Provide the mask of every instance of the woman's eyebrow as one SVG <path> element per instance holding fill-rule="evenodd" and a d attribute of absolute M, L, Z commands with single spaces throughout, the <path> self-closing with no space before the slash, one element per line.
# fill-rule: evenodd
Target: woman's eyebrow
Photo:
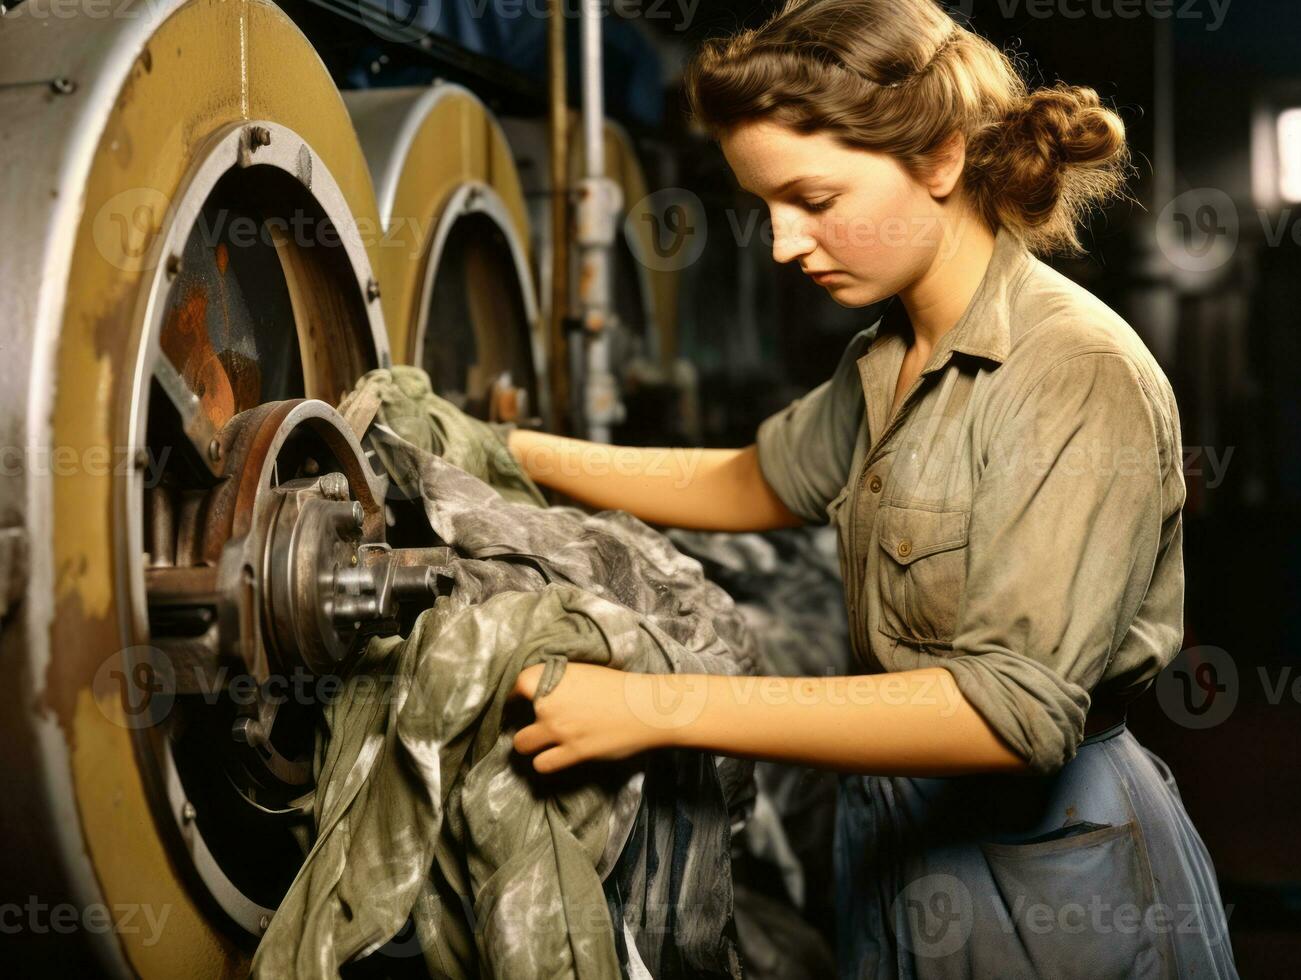
<path fill-rule="evenodd" d="M 819 175 L 802 175 L 790 179 L 784 182 L 772 191 L 772 196 L 778 196 L 790 189 L 792 187 L 802 182 L 815 182 L 827 179 Z M 755 193 L 743 185 L 739 185 L 745 190 L 751 193 Z"/>
<path fill-rule="evenodd" d="M 779 195 L 794 186 L 802 182 L 814 182 L 824 179 L 817 175 L 803 175 L 792 179 L 785 182 L 774 190 L 774 195 Z"/>

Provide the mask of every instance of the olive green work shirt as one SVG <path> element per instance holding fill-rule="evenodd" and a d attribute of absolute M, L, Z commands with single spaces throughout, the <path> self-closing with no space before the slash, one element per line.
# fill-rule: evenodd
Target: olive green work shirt
<path fill-rule="evenodd" d="M 868 673 L 939 667 L 950 670 L 965 698 L 1035 771 L 1050 774 L 1075 756 L 1092 698 L 1125 703 L 1143 690 L 1180 649 L 1183 633 L 1182 508 L 1185 496 L 1178 410 L 1169 381 L 1134 330 L 1103 302 L 1032 255 L 1012 233 L 1000 229 L 989 267 L 963 316 L 940 340 L 892 419 L 889 415 L 900 368 L 913 334 L 900 300 L 895 297 L 880 320 L 852 338 L 832 378 L 762 422 L 756 437 L 761 473 L 790 510 L 808 523 L 836 525 L 854 651 Z"/>

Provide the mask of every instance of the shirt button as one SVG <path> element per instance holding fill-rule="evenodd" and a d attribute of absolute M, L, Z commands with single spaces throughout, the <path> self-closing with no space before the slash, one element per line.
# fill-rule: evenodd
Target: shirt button
<path fill-rule="evenodd" d="M 882 481 L 878 475 L 874 475 L 870 478 L 868 486 L 871 492 L 878 493 L 882 490 Z"/>
<path fill-rule="evenodd" d="M 906 557 L 911 554 L 912 549 L 910 541 L 904 538 L 897 546 L 897 554 L 901 557 Z"/>

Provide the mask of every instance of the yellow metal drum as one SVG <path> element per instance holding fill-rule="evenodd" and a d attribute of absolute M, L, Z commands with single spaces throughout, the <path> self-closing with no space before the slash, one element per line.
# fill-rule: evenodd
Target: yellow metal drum
<path fill-rule="evenodd" d="M 394 357 L 429 369 L 437 390 L 479 415 L 499 414 L 485 405 L 485 393 L 494 380 L 508 373 L 514 387 L 527 394 L 532 414 L 547 418 L 546 347 L 532 271 L 529 218 L 519 175 L 500 125 L 475 94 L 457 85 L 440 83 L 428 88 L 376 89 L 344 93 L 374 177 L 384 234 L 378 258 L 384 305 Z"/>

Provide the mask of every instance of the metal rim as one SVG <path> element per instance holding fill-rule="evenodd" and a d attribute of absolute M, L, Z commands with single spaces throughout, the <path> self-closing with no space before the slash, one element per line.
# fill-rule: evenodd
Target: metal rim
<path fill-rule="evenodd" d="M 220 179 L 242 166 L 272 167 L 302 185 L 339 232 L 339 240 L 355 276 L 354 286 L 370 330 L 367 338 L 377 362 L 386 361 L 386 338 L 369 261 L 355 221 L 330 171 L 308 143 L 289 128 L 269 120 L 232 123 L 217 131 L 194 161 L 179 196 L 167 214 L 166 231 L 158 236 L 150 261 L 153 278 L 142 298 L 138 322 L 144 325 L 132 372 L 126 441 L 132 454 L 145 450 L 150 385 L 156 360 L 162 355 L 159 344 L 170 279 L 168 256 L 179 255 L 204 205 Z M 188 854 L 198 876 L 215 902 L 236 924 L 254 936 L 261 934 L 274 910 L 248 898 L 224 872 L 200 832 L 167 739 L 147 730 L 137 731 L 137 755 L 143 766 L 158 766 L 165 806 L 173 820 L 168 829 Z M 143 477 L 139 470 L 130 467 L 118 485 L 117 506 L 123 517 L 117 548 L 117 593 L 122 612 L 124 648 L 131 648 L 149 636 L 144 580 Z M 258 131 L 256 156 L 249 158 L 250 133 Z M 299 351 L 305 361 L 310 352 Z"/>
<path fill-rule="evenodd" d="M 429 116 L 441 102 L 451 99 L 464 99 L 477 108 L 495 138 L 505 145 L 509 145 L 501 124 L 474 92 L 458 84 L 440 81 L 426 89 L 416 90 L 419 94 L 407 109 L 403 124 L 392 137 L 388 147 L 387 163 L 382 172 L 375 174 L 380 216 L 386 227 L 390 225 L 406 160 Z M 350 97 L 366 97 L 364 92 L 348 93 Z"/>
<path fill-rule="evenodd" d="M 509 212 L 503 200 L 491 186 L 479 181 L 469 181 L 454 190 L 443 210 L 431 241 L 425 262 L 412 350 L 414 363 L 422 365 L 430 331 L 429 312 L 447 242 L 458 221 L 475 214 L 489 219 L 502 235 L 510 253 L 518 294 L 524 309 L 537 390 L 538 411 L 543 419 L 550 419 L 549 375 L 544 342 L 539 330 L 539 309 L 528 257 L 521 242 L 515 234 Z"/>

